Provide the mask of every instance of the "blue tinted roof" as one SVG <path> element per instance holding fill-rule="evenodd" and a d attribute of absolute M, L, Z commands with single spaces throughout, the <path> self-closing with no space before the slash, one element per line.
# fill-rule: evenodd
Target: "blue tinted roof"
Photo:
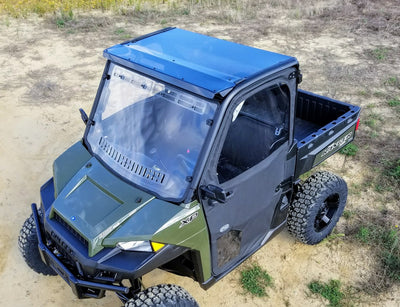
<path fill-rule="evenodd" d="M 210 98 L 218 93 L 223 96 L 237 84 L 244 80 L 265 72 L 274 70 L 282 66 L 296 65 L 297 61 L 295 58 L 219 39 L 177 28 L 168 28 L 109 48 L 104 51 L 104 57 L 123 65 L 143 72 Z"/>

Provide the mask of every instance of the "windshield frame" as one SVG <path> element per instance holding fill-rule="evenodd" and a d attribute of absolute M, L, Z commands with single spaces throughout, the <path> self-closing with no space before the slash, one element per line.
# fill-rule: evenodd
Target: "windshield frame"
<path fill-rule="evenodd" d="M 89 116 L 89 120 L 86 126 L 83 138 L 83 142 L 86 147 L 92 156 L 96 158 L 104 167 L 116 176 L 131 185 L 137 188 L 155 196 L 160 199 L 176 203 L 187 202 L 193 200 L 193 193 L 196 187 L 193 187 L 193 178 L 197 178 L 201 171 L 200 167 L 204 166 L 203 160 L 207 157 L 205 151 L 209 146 L 205 145 L 210 142 L 211 136 L 213 134 L 215 118 L 218 116 L 220 108 L 220 101 L 216 99 L 210 99 L 172 84 L 160 79 L 145 74 L 141 72 L 112 61 L 107 60 L 95 99 Z M 93 149 L 88 137 L 91 127 L 95 124 L 94 119 L 98 109 L 106 81 L 110 79 L 109 72 L 111 64 L 117 66 L 150 79 L 156 82 L 162 83 L 166 86 L 174 88 L 186 94 L 199 98 L 209 104 L 213 104 L 215 108 L 214 113 L 207 123 L 209 127 L 204 139 L 191 175 L 187 180 L 188 184 L 185 186 L 184 193 L 179 197 L 167 197 L 160 194 L 148 187 L 137 183 L 131 180 L 122 174 L 121 174 L 100 157 Z"/>

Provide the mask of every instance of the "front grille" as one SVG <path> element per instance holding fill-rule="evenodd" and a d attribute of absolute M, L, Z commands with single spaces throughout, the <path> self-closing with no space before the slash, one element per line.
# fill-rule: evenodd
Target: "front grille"
<path fill-rule="evenodd" d="M 54 219 L 64 227 L 72 234 L 82 243 L 88 248 L 88 241 L 82 236 L 74 229 L 67 223 L 66 223 L 64 219 L 55 212 L 54 215 Z"/>
<path fill-rule="evenodd" d="M 62 256 L 66 259 L 67 259 L 69 264 L 71 264 L 75 263 L 75 258 L 76 260 L 75 254 L 71 248 L 53 231 L 51 231 L 51 232 L 47 234 L 55 248 L 56 248 L 57 253 L 55 253 L 57 257 L 61 257 Z M 53 252 L 54 253 L 54 250 L 52 250 Z M 61 251 L 62 255 L 60 253 Z"/>

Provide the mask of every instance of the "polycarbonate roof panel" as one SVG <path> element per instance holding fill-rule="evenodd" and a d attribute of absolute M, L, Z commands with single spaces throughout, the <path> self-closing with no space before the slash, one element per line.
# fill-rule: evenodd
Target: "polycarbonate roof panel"
<path fill-rule="evenodd" d="M 232 88 L 238 83 L 262 72 L 275 69 L 281 66 L 294 65 L 298 63 L 295 58 L 239 44 L 176 28 L 169 28 L 151 34 L 138 39 L 113 46 L 104 51 L 104 56 L 119 63 L 134 69 L 145 68 L 145 72 L 171 83 L 178 81 L 177 85 L 187 84 L 188 89 L 211 98 L 216 94 Z M 200 89 L 194 91 L 196 87 Z"/>

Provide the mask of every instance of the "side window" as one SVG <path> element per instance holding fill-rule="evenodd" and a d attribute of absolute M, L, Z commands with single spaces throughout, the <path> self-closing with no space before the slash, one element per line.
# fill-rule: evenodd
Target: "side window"
<path fill-rule="evenodd" d="M 220 183 L 230 180 L 262 161 L 288 139 L 289 131 L 289 114 L 290 94 L 288 86 L 284 84 L 278 84 L 273 86 L 263 89 L 248 97 L 243 101 L 239 103 L 233 112 L 232 119 L 219 159 L 217 167 L 218 178 Z"/>

